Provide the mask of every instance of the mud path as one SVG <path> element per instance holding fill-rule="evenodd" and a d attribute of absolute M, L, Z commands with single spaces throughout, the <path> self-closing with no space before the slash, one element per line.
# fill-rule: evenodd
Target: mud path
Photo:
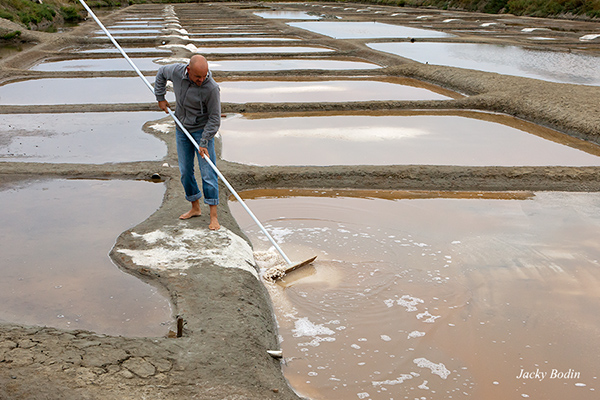
<path fill-rule="evenodd" d="M 176 165 L 174 136 L 160 133 L 147 126 L 147 131 L 168 143 L 168 154 L 162 161 L 92 165 L 7 162 L 0 163 L 0 185 L 35 178 L 148 179 L 157 172 L 168 186 L 162 207 L 146 221 L 120 236 L 111 255 L 120 268 L 168 292 L 177 313 L 186 321 L 183 338 L 157 338 L 135 339 L 12 324 L 0 324 L 0 399 L 97 399 L 182 398 L 227 399 L 258 398 L 297 399 L 280 371 L 280 362 L 266 353 L 278 348 L 277 334 L 270 301 L 253 265 L 252 252 L 227 207 L 227 192 L 222 189 L 220 219 L 223 228 L 216 236 L 205 233 L 206 216 L 182 223 L 176 219 L 185 205 L 176 169 L 162 164 Z M 327 46 L 336 52 L 326 55 L 304 54 L 295 58 L 328 58 L 375 62 L 383 67 L 377 70 L 347 71 L 214 72 L 217 81 L 252 79 L 321 79 L 345 77 L 411 78 L 463 94 L 446 101 L 378 101 L 323 103 L 223 103 L 223 113 L 267 113 L 281 116 L 302 113 L 384 113 L 402 110 L 480 110 L 507 114 L 595 143 L 600 143 L 600 87 L 556 83 L 464 69 L 422 64 L 367 48 L 363 39 L 337 40 L 292 27 L 278 20 L 266 20 L 251 14 L 266 7 L 251 3 L 217 3 L 203 6 L 203 17 L 215 25 L 232 25 L 243 21 L 273 35 L 301 38 L 295 45 Z M 600 167 L 541 167 L 379 166 L 290 167 L 259 167 L 220 161 L 220 169 L 236 189 L 277 188 L 354 188 L 363 189 L 600 191 Z M 599 41 L 582 44 L 578 38 L 591 30 L 599 31 L 599 23 L 562 21 L 512 17 L 514 24 L 488 28 L 490 32 L 476 34 L 468 30 L 495 16 L 463 13 L 460 25 L 441 22 L 446 17 L 441 11 L 427 10 L 435 21 L 422 19 L 421 25 L 440 30 L 459 32 L 453 41 L 523 45 L 562 51 L 600 52 Z M 38 45 L 1 61 L 0 85 L 36 78 L 117 77 L 136 76 L 130 71 L 48 72 L 27 70 L 42 60 L 115 57 L 119 55 L 77 55 L 79 46 L 109 42 L 87 36 L 97 29 L 92 20 L 71 31 L 60 34 L 26 33 Z M 158 110 L 151 98 L 145 103 L 67 105 L 0 105 L 0 114 L 96 112 Z M 162 15 L 165 5 L 132 5 L 101 18 L 107 24 L 126 15 Z M 521 28 L 532 25 L 554 29 L 555 42 L 530 44 L 520 37 Z M 154 263 L 138 258 L 158 249 L 171 256 L 182 247 L 199 256 L 182 259 L 153 257 Z M 371 13 L 352 14 L 356 20 L 403 23 L 388 15 Z M 160 46 L 160 38 L 119 40 L 123 46 Z M 173 6 L 179 16 L 192 15 L 198 10 L 196 3 Z M 413 18 L 424 10 L 380 7 L 391 12 L 402 12 Z M 297 10 L 313 9 L 301 4 L 272 4 L 274 8 Z M 210 60 L 257 58 L 251 55 L 213 55 Z M 267 58 L 287 58 L 285 54 L 261 54 Z M 175 50 L 173 57 L 190 56 L 183 50 Z M 15 29 L 12 23 L 1 19 L 2 26 Z M 192 241 L 183 234 L 192 232 Z M 248 41 L 239 45 L 256 45 Z"/>

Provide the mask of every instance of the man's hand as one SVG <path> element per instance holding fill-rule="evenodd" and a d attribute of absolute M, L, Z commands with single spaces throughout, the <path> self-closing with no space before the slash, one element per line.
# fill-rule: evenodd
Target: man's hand
<path fill-rule="evenodd" d="M 168 101 L 164 100 L 166 101 L 159 101 L 158 104 L 159 108 L 165 112 L 166 113 L 168 113 L 168 109 L 170 108 Z"/>
<path fill-rule="evenodd" d="M 210 158 L 207 148 L 201 147 L 200 146 L 198 151 L 201 157 L 206 158 Z"/>

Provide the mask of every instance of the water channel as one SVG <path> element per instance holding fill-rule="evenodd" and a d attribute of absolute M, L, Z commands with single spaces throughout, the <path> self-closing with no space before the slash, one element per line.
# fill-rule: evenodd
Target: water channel
<path fill-rule="evenodd" d="M 95 164 L 144 161 L 160 161 L 167 153 L 166 144 L 159 139 L 144 132 L 142 128 L 145 122 L 164 117 L 162 112 L 148 112 L 124 113 L 81 113 L 59 114 L 11 114 L 3 116 L 4 125 L 0 127 L 0 161 L 40 162 L 53 163 L 84 163 Z"/>
<path fill-rule="evenodd" d="M 474 112 L 421 112 L 413 111 L 391 116 L 389 112 L 382 115 L 333 115 L 291 116 L 271 118 L 245 118 L 241 116 L 224 120 L 220 131 L 223 142 L 223 159 L 253 165 L 455 165 L 482 166 L 543 166 L 547 165 L 578 166 L 600 165 L 600 146 L 580 140 L 504 115 Z"/>
<path fill-rule="evenodd" d="M 504 399 L 508 397 L 556 399 L 561 398 L 595 399 L 598 388 L 597 328 L 600 322 L 597 310 L 600 305 L 600 248 L 593 238 L 600 234 L 600 196 L 592 193 L 470 193 L 308 190 L 284 190 L 276 191 L 251 191 L 242 196 L 293 261 L 318 255 L 316 263 L 286 276 L 284 280 L 267 286 L 273 298 L 285 360 L 283 372 L 299 393 L 314 399 L 396 399 L 465 398 Z M 253 244 L 258 264 L 266 268 L 278 263 L 269 242 L 236 202 L 229 202 L 233 213 Z M 519 376 L 537 369 L 548 374 L 544 382 Z"/>
<path fill-rule="evenodd" d="M 160 206 L 165 190 L 164 185 L 149 182 L 109 180 L 102 181 L 53 179 L 0 184 L 0 206 L 7 211 L 0 214 L 0 231 L 3 238 L 0 248 L 2 256 L 2 279 L 0 283 L 0 320 L 25 325 L 45 325 L 65 329 L 83 329 L 113 335 L 136 336 L 165 336 L 171 326 L 172 318 L 170 301 L 155 288 L 144 283 L 140 279 L 122 271 L 111 261 L 108 254 L 120 234 L 144 220 Z"/>

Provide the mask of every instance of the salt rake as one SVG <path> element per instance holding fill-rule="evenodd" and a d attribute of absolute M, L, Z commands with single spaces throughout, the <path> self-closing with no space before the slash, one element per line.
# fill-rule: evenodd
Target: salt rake
<path fill-rule="evenodd" d="M 212 161 L 207 157 L 202 156 L 223 182 L 258 226 L 285 261 L 288 264 L 284 271 L 284 275 L 287 273 L 309 264 L 313 262 L 318 257 L 316 256 L 299 263 L 293 263 L 284 252 L 239 195 Z M 94 13 L 83 0 L 79 0 L 82 5 L 103 31 L 146 85 L 154 95 L 154 89 L 147 79 L 141 72 Z M 171 109 L 167 107 L 168 112 L 178 126 L 182 130 L 199 152 L 199 145 L 175 115 Z"/>

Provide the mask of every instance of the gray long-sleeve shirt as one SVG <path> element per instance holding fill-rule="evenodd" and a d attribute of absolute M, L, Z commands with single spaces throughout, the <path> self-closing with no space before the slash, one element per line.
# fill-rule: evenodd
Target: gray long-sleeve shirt
<path fill-rule="evenodd" d="M 157 101 L 165 101 L 167 80 L 173 82 L 176 104 L 175 115 L 189 132 L 204 129 L 199 145 L 201 147 L 207 147 L 208 140 L 212 139 L 216 134 L 220 126 L 221 116 L 220 89 L 209 70 L 207 77 L 199 87 L 189 79 L 186 68 L 187 64 L 172 64 L 159 67 L 155 81 L 154 90 Z"/>

